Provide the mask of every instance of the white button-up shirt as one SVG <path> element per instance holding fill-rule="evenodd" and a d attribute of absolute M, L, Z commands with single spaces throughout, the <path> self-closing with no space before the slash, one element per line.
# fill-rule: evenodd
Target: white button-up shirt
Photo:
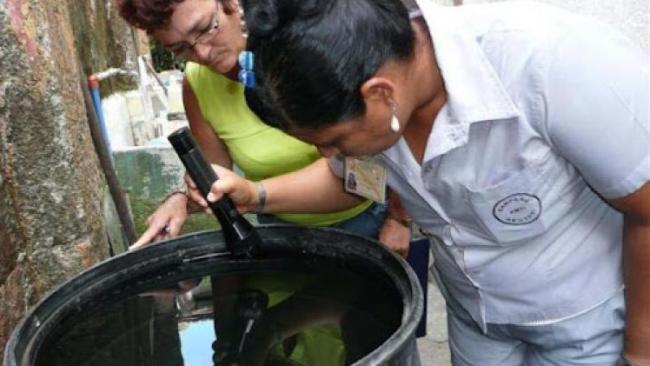
<path fill-rule="evenodd" d="M 600 199 L 627 196 L 650 180 L 650 80 L 649 59 L 627 40 L 603 24 L 541 4 L 526 2 L 450 7 L 441 7 L 424 0 L 418 1 L 431 34 L 437 59 L 448 94 L 448 102 L 437 116 L 427 144 L 422 165 L 417 163 L 404 139 L 375 158 L 388 168 L 388 185 L 399 194 L 409 213 L 424 231 L 441 238 L 442 244 L 432 245 L 436 267 L 450 295 L 462 305 L 483 328 L 486 323 L 527 324 L 571 317 L 604 301 L 622 288 L 622 215 Z"/>

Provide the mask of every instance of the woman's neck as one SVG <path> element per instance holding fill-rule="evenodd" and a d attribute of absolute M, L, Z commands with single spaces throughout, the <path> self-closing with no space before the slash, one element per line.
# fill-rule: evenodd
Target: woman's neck
<path fill-rule="evenodd" d="M 235 81 L 239 81 L 238 75 L 240 68 L 238 62 L 231 70 L 223 74 L 226 77 L 231 80 Z"/>
<path fill-rule="evenodd" d="M 416 53 L 411 64 L 412 70 L 408 79 L 408 91 L 414 106 L 408 120 L 404 133 L 404 137 L 418 163 L 422 162 L 428 139 L 433 127 L 434 120 L 447 101 L 447 94 L 439 67 L 436 61 L 434 46 L 426 26 L 422 20 L 413 21 L 416 37 Z"/>

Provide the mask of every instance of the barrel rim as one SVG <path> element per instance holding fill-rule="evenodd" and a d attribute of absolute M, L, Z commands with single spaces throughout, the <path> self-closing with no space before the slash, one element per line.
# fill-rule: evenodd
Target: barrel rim
<path fill-rule="evenodd" d="M 209 253 L 228 253 L 220 231 L 210 230 L 192 233 L 158 243 L 133 252 L 126 252 L 96 264 L 61 284 L 49 292 L 21 319 L 14 329 L 6 345 L 3 364 L 7 366 L 29 365 L 33 363 L 40 344 L 34 341 L 42 341 L 55 324 L 57 312 L 60 318 L 65 311 L 69 311 L 75 298 L 93 292 L 92 286 L 83 286 L 95 283 L 95 287 L 102 285 L 101 279 L 108 281 L 119 281 L 119 276 L 125 276 L 127 271 L 145 272 L 149 269 L 171 263 L 177 263 Z M 423 294 L 416 276 L 406 261 L 375 240 L 335 228 L 311 228 L 279 224 L 260 225 L 257 229 L 264 240 L 262 252 L 275 254 L 285 251 L 307 258 L 314 255 L 329 257 L 343 255 L 370 263 L 378 269 L 385 270 L 402 297 L 403 309 L 401 325 L 383 344 L 353 364 L 357 366 L 376 365 L 384 363 L 389 356 L 397 354 L 406 347 L 408 341 L 415 340 L 415 331 L 423 311 Z M 17 348 L 22 337 L 32 338 L 23 346 L 20 359 L 16 358 Z M 328 236 L 334 239 L 348 239 L 323 242 Z M 76 286 L 84 290 L 83 292 L 75 291 Z M 43 314 L 50 318 L 39 319 Z M 115 273 L 114 268 L 124 269 Z"/>

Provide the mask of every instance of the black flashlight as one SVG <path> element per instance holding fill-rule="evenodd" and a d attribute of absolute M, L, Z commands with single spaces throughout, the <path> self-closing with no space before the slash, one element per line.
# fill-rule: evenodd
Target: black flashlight
<path fill-rule="evenodd" d="M 229 251 L 236 257 L 253 257 L 258 253 L 261 239 L 254 227 L 238 212 L 230 197 L 225 196 L 216 202 L 208 202 L 209 206 L 221 225 L 224 239 Z M 188 127 L 183 127 L 169 135 L 168 139 L 180 158 L 190 176 L 203 196 L 207 197 L 212 185 L 218 178 L 214 171 L 205 158 L 195 141 Z"/>

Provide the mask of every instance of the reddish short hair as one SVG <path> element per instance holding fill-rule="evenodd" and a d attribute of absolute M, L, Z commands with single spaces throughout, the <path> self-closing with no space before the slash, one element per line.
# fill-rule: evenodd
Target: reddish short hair
<path fill-rule="evenodd" d="M 183 2 L 185 0 L 117 0 L 117 3 L 120 15 L 130 24 L 135 27 L 151 32 L 165 27 L 169 21 L 176 5 Z"/>
<path fill-rule="evenodd" d="M 173 13 L 175 6 L 186 0 L 116 0 L 118 8 L 120 14 L 128 23 L 137 28 L 143 29 L 149 33 L 162 28 L 166 27 Z M 229 14 L 236 10 L 236 3 L 231 0 L 216 0 L 224 6 L 224 11 Z"/>

